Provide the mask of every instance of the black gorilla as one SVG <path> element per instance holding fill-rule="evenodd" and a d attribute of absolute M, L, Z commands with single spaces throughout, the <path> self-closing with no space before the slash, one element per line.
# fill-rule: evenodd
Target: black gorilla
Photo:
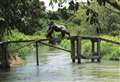
<path fill-rule="evenodd" d="M 47 36 L 47 38 L 52 39 L 53 39 L 55 38 L 51 35 L 55 32 L 61 32 L 62 37 L 60 38 L 64 38 L 66 34 L 67 35 L 70 37 L 70 33 L 66 28 L 65 26 L 61 25 L 54 24 L 54 22 L 51 22 L 49 25 Z"/>

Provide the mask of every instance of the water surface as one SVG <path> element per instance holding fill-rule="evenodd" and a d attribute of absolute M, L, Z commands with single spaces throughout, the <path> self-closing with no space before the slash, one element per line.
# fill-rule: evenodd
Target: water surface
<path fill-rule="evenodd" d="M 81 61 L 84 63 L 80 64 L 73 64 L 71 61 L 70 54 L 66 52 L 60 50 L 56 50 L 52 48 L 44 47 L 40 48 L 39 49 L 39 59 L 40 65 L 38 66 L 36 66 L 35 54 L 33 51 L 32 55 L 28 56 L 26 62 L 26 64 L 12 68 L 11 71 L 7 72 L 0 72 L 0 82 L 37 82 L 44 81 L 51 82 L 56 81 L 54 82 L 63 81 L 70 81 L 87 82 L 120 82 L 120 64 L 119 62 L 107 61 L 103 61 L 100 63 L 91 63 L 87 60 Z"/>

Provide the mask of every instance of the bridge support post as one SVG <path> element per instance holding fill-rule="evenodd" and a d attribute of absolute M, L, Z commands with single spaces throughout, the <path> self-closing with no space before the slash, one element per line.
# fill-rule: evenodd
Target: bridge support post
<path fill-rule="evenodd" d="M 102 40 L 98 39 L 97 44 L 97 53 L 98 59 L 97 57 L 97 62 L 101 62 L 101 54 L 99 53 L 101 53 L 100 49 L 100 45 L 101 41 Z"/>
<path fill-rule="evenodd" d="M 94 40 L 91 40 L 92 44 L 92 56 L 93 56 L 94 56 L 95 52 L 95 44 Z M 91 60 L 93 62 L 94 62 L 94 58 L 92 57 Z"/>
<path fill-rule="evenodd" d="M 0 45 L 0 49 L 1 61 L 1 65 L 0 66 L 1 68 L 7 70 L 5 69 L 10 69 L 9 56 L 10 58 L 8 50 L 8 44 L 6 43 L 4 43 Z"/>
<path fill-rule="evenodd" d="M 38 50 L 38 42 L 36 42 L 36 63 L 38 67 L 39 65 L 39 61 Z"/>
<path fill-rule="evenodd" d="M 100 39 L 95 39 L 91 40 L 92 42 L 92 56 L 91 60 L 93 63 L 96 59 L 98 63 L 99 62 L 101 61 L 100 50 L 100 43 L 101 43 Z M 96 48 L 96 49 L 95 50 L 95 48 Z"/>
<path fill-rule="evenodd" d="M 71 38 L 71 58 L 73 63 L 75 63 L 75 39 L 73 38 Z"/>
<path fill-rule="evenodd" d="M 81 63 L 81 55 L 80 57 L 81 53 L 81 39 L 78 35 L 77 40 L 77 44 L 76 42 L 77 50 L 77 57 L 78 63 Z"/>

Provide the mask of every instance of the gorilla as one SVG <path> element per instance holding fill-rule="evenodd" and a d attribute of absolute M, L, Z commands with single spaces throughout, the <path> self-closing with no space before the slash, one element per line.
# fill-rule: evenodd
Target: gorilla
<path fill-rule="evenodd" d="M 58 25 L 53 22 L 50 22 L 49 27 L 47 33 L 47 38 L 52 39 L 53 39 L 55 38 L 51 35 L 55 32 L 61 32 L 61 33 L 62 38 L 61 36 L 62 40 L 65 36 L 66 35 L 70 37 L 70 33 L 66 28 L 66 27 L 62 25 Z"/>

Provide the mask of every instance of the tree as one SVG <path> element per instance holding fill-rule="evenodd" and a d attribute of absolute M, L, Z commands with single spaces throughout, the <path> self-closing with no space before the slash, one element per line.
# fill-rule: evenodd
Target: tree
<path fill-rule="evenodd" d="M 39 16 L 39 18 L 42 17 L 43 17 L 45 9 L 44 2 L 40 2 L 39 0 L 6 0 L 2 1 L 2 0 L 0 2 L 0 26 L 1 32 L 0 30 L 0 35 L 2 38 L 4 34 L 9 32 L 13 29 L 17 29 L 15 28 L 19 29 L 19 31 L 23 32 L 28 29 L 32 29 L 30 30 L 33 31 L 35 30 L 32 30 L 34 26 L 34 29 L 38 23 L 37 21 Z"/>
<path fill-rule="evenodd" d="M 120 10 L 120 2 L 119 4 L 120 0 L 87 0 L 89 5 L 91 1 L 96 1 L 100 4 L 98 5 L 105 5 L 107 3 L 114 7 L 115 8 L 119 10 Z M 53 2 L 57 3 L 61 3 L 62 2 L 63 3 L 69 1 L 69 2 L 74 0 L 51 0 L 51 2 L 49 3 L 53 3 Z M 52 5 L 53 5 L 54 4 L 52 4 Z"/>
<path fill-rule="evenodd" d="M 97 13 L 95 9 L 90 7 L 90 5 L 94 3 L 98 3 L 99 5 L 99 6 L 103 7 L 104 6 L 105 7 L 110 5 L 111 6 L 116 9 L 120 11 L 120 0 L 87 0 L 86 4 L 83 3 L 83 6 L 86 10 L 86 14 L 87 20 L 86 18 L 87 22 L 88 22 L 92 25 L 94 26 L 92 27 L 95 27 L 97 33 L 102 33 L 100 23 L 99 13 L 98 12 Z M 70 0 L 67 2 L 71 2 L 69 4 L 69 6 L 70 4 L 69 9 L 74 10 L 74 0 Z M 52 1 L 56 3 L 60 3 L 62 1 L 62 2 L 66 2 L 66 0 L 51 0 Z M 81 7 L 81 4 L 80 5 Z M 112 30 L 112 27 L 111 28 Z"/>
<path fill-rule="evenodd" d="M 89 5 L 91 4 L 91 2 L 97 1 L 100 6 L 105 6 L 106 4 L 110 4 L 113 7 L 117 9 L 120 10 L 120 0 L 87 0 L 87 3 Z M 51 0 L 51 2 L 55 2 L 55 3 L 61 3 L 61 2 L 63 3 L 68 1 L 68 2 L 74 1 L 74 0 Z M 52 4 L 52 5 L 54 5 Z M 75 0 L 76 1 L 76 0 Z"/>
<path fill-rule="evenodd" d="M 119 10 L 120 10 L 120 6 L 119 2 L 120 0 L 98 0 L 98 3 L 100 1 L 106 3 L 110 4 L 110 5 Z"/>

